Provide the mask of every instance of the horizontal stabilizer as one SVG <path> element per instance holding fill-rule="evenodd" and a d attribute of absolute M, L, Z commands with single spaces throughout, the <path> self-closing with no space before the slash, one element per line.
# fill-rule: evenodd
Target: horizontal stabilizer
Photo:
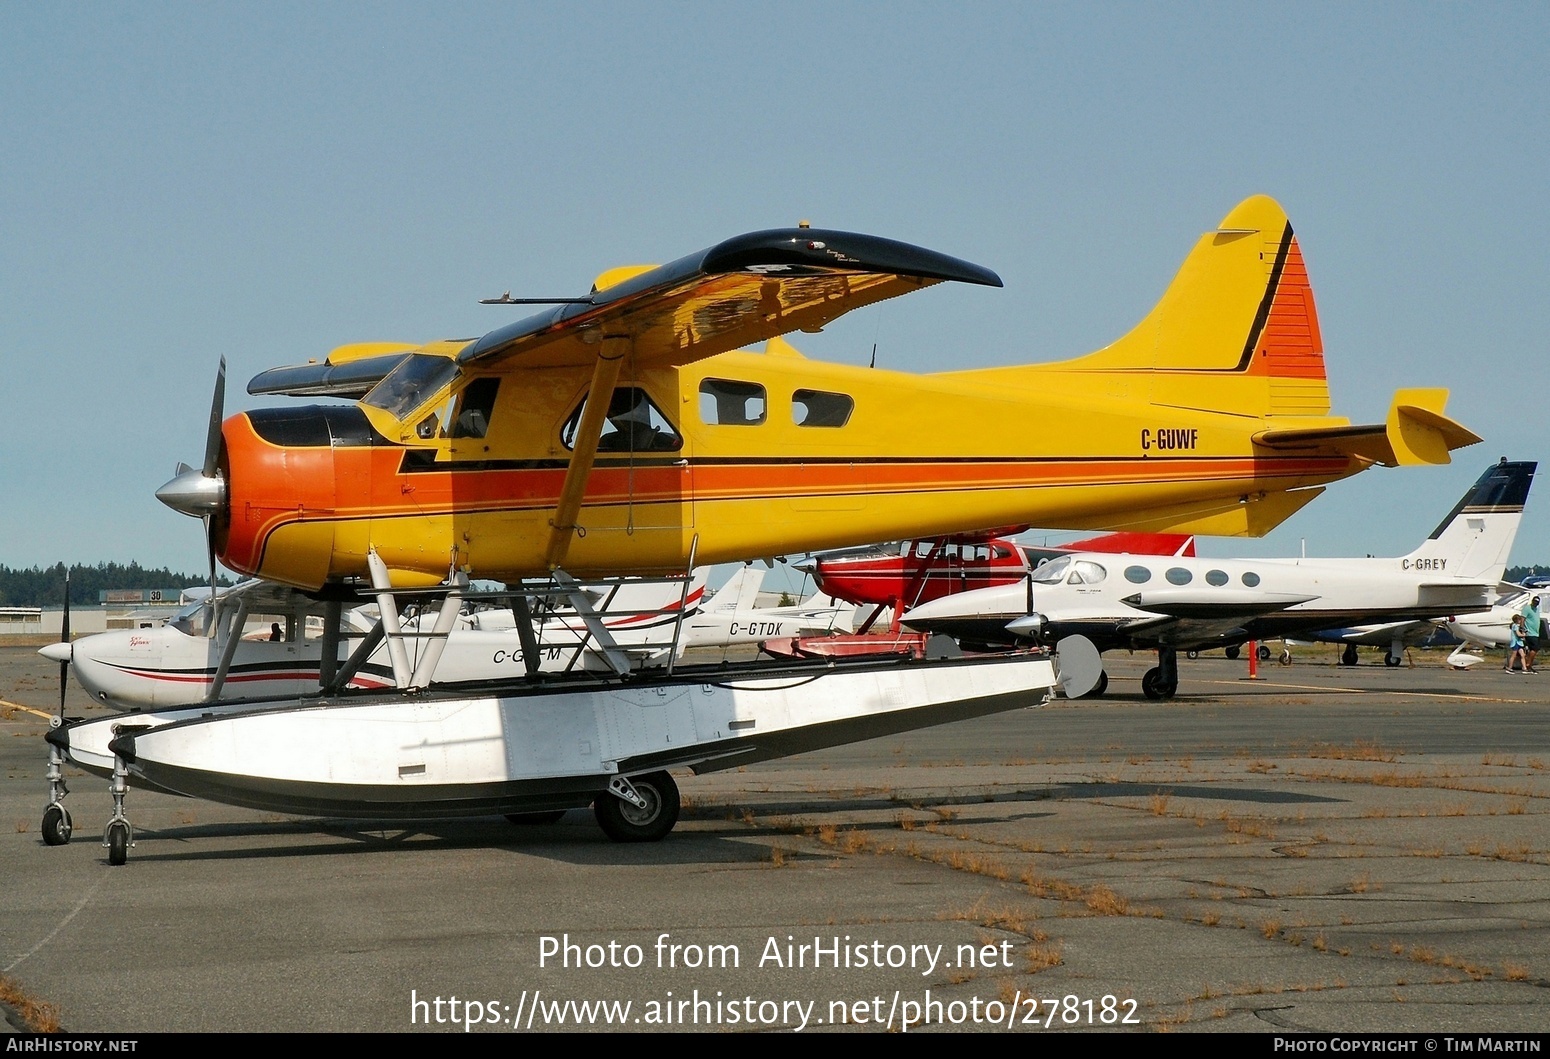
<path fill-rule="evenodd" d="M 1301 429 L 1269 429 L 1256 434 L 1253 439 L 1255 443 L 1271 449 L 1351 456 L 1387 466 L 1450 463 L 1450 450 L 1478 443 L 1482 439 L 1467 428 L 1443 414 L 1448 391 L 1444 389 L 1406 389 L 1396 393 L 1385 424 L 1349 425 Z"/>

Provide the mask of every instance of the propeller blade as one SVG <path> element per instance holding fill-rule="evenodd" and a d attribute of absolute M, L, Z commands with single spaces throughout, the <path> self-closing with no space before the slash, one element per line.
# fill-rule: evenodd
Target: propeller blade
<path fill-rule="evenodd" d="M 202 472 L 205 478 L 214 478 L 217 472 L 220 445 L 222 437 L 221 430 L 224 414 L 224 396 L 226 376 L 226 359 L 222 355 L 214 391 Z"/>
<path fill-rule="evenodd" d="M 68 646 L 70 642 L 70 578 L 68 568 L 65 575 L 64 592 L 64 602 L 61 623 L 61 643 Z M 59 680 L 59 715 L 62 719 L 64 713 L 69 660 L 67 655 L 60 660 Z"/>

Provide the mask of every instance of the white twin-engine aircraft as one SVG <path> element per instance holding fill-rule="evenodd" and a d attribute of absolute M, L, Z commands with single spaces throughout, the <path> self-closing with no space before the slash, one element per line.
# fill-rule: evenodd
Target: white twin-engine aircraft
<path fill-rule="evenodd" d="M 1066 555 L 1034 571 L 1028 581 L 944 597 L 908 611 L 902 621 L 913 628 L 951 635 L 966 647 L 1035 642 L 1053 644 L 1083 636 L 1090 644 L 1063 643 L 1062 651 L 1156 648 L 1160 663 L 1143 677 L 1143 690 L 1149 698 L 1169 698 L 1177 691 L 1177 651 L 1218 647 L 1360 624 L 1422 620 L 1486 610 L 1493 605 L 1537 464 L 1504 461 L 1489 467 L 1426 541 L 1410 555 L 1393 558 L 1280 559 L 1233 560 L 1091 553 Z M 1106 673 L 1093 686 L 1098 695 L 1107 687 Z"/>

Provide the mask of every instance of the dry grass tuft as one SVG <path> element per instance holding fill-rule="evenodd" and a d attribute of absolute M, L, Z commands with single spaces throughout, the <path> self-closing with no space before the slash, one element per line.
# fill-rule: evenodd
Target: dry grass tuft
<path fill-rule="evenodd" d="M 13 979 L 5 975 L 0 975 L 0 1002 L 10 1007 L 23 1024 L 20 1028 L 27 1032 L 42 1033 L 57 1033 L 61 1031 L 59 1019 L 60 1012 L 57 1005 L 39 1000 L 29 994 Z"/>
<path fill-rule="evenodd" d="M 1030 946 L 1027 952 L 1027 973 L 1034 974 L 1051 967 L 1058 966 L 1064 962 L 1059 943 L 1050 944 L 1035 944 Z"/>
<path fill-rule="evenodd" d="M 1105 886 L 1097 885 L 1088 892 L 1085 898 L 1086 907 L 1098 915 L 1113 916 L 1123 916 L 1129 914 L 1130 908 L 1128 901 L 1121 897 Z"/>
<path fill-rule="evenodd" d="M 1151 814 L 1155 816 L 1161 816 L 1166 815 L 1167 808 L 1169 801 L 1169 796 L 1164 793 L 1155 793 L 1149 797 L 1148 809 Z"/>
<path fill-rule="evenodd" d="M 1308 757 L 1344 760 L 1375 761 L 1389 763 L 1396 761 L 1399 752 L 1382 749 L 1373 741 L 1358 740 L 1349 747 L 1341 747 L 1328 744 L 1316 744 L 1309 752 Z"/>

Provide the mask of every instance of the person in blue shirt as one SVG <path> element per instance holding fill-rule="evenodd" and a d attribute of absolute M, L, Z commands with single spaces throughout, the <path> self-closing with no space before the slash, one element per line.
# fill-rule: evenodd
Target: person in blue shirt
<path fill-rule="evenodd" d="M 1535 595 L 1521 611 L 1524 622 L 1524 653 L 1525 671 L 1536 674 L 1535 660 L 1538 650 L 1545 646 L 1543 642 L 1543 635 L 1546 630 L 1540 607 L 1540 597 Z"/>
<path fill-rule="evenodd" d="M 1509 653 L 1504 671 L 1514 673 L 1519 671 L 1516 667 L 1522 667 L 1526 673 L 1524 650 L 1525 620 L 1521 614 L 1516 614 L 1512 616 L 1508 631 L 1509 635 L 1508 649 Z"/>

